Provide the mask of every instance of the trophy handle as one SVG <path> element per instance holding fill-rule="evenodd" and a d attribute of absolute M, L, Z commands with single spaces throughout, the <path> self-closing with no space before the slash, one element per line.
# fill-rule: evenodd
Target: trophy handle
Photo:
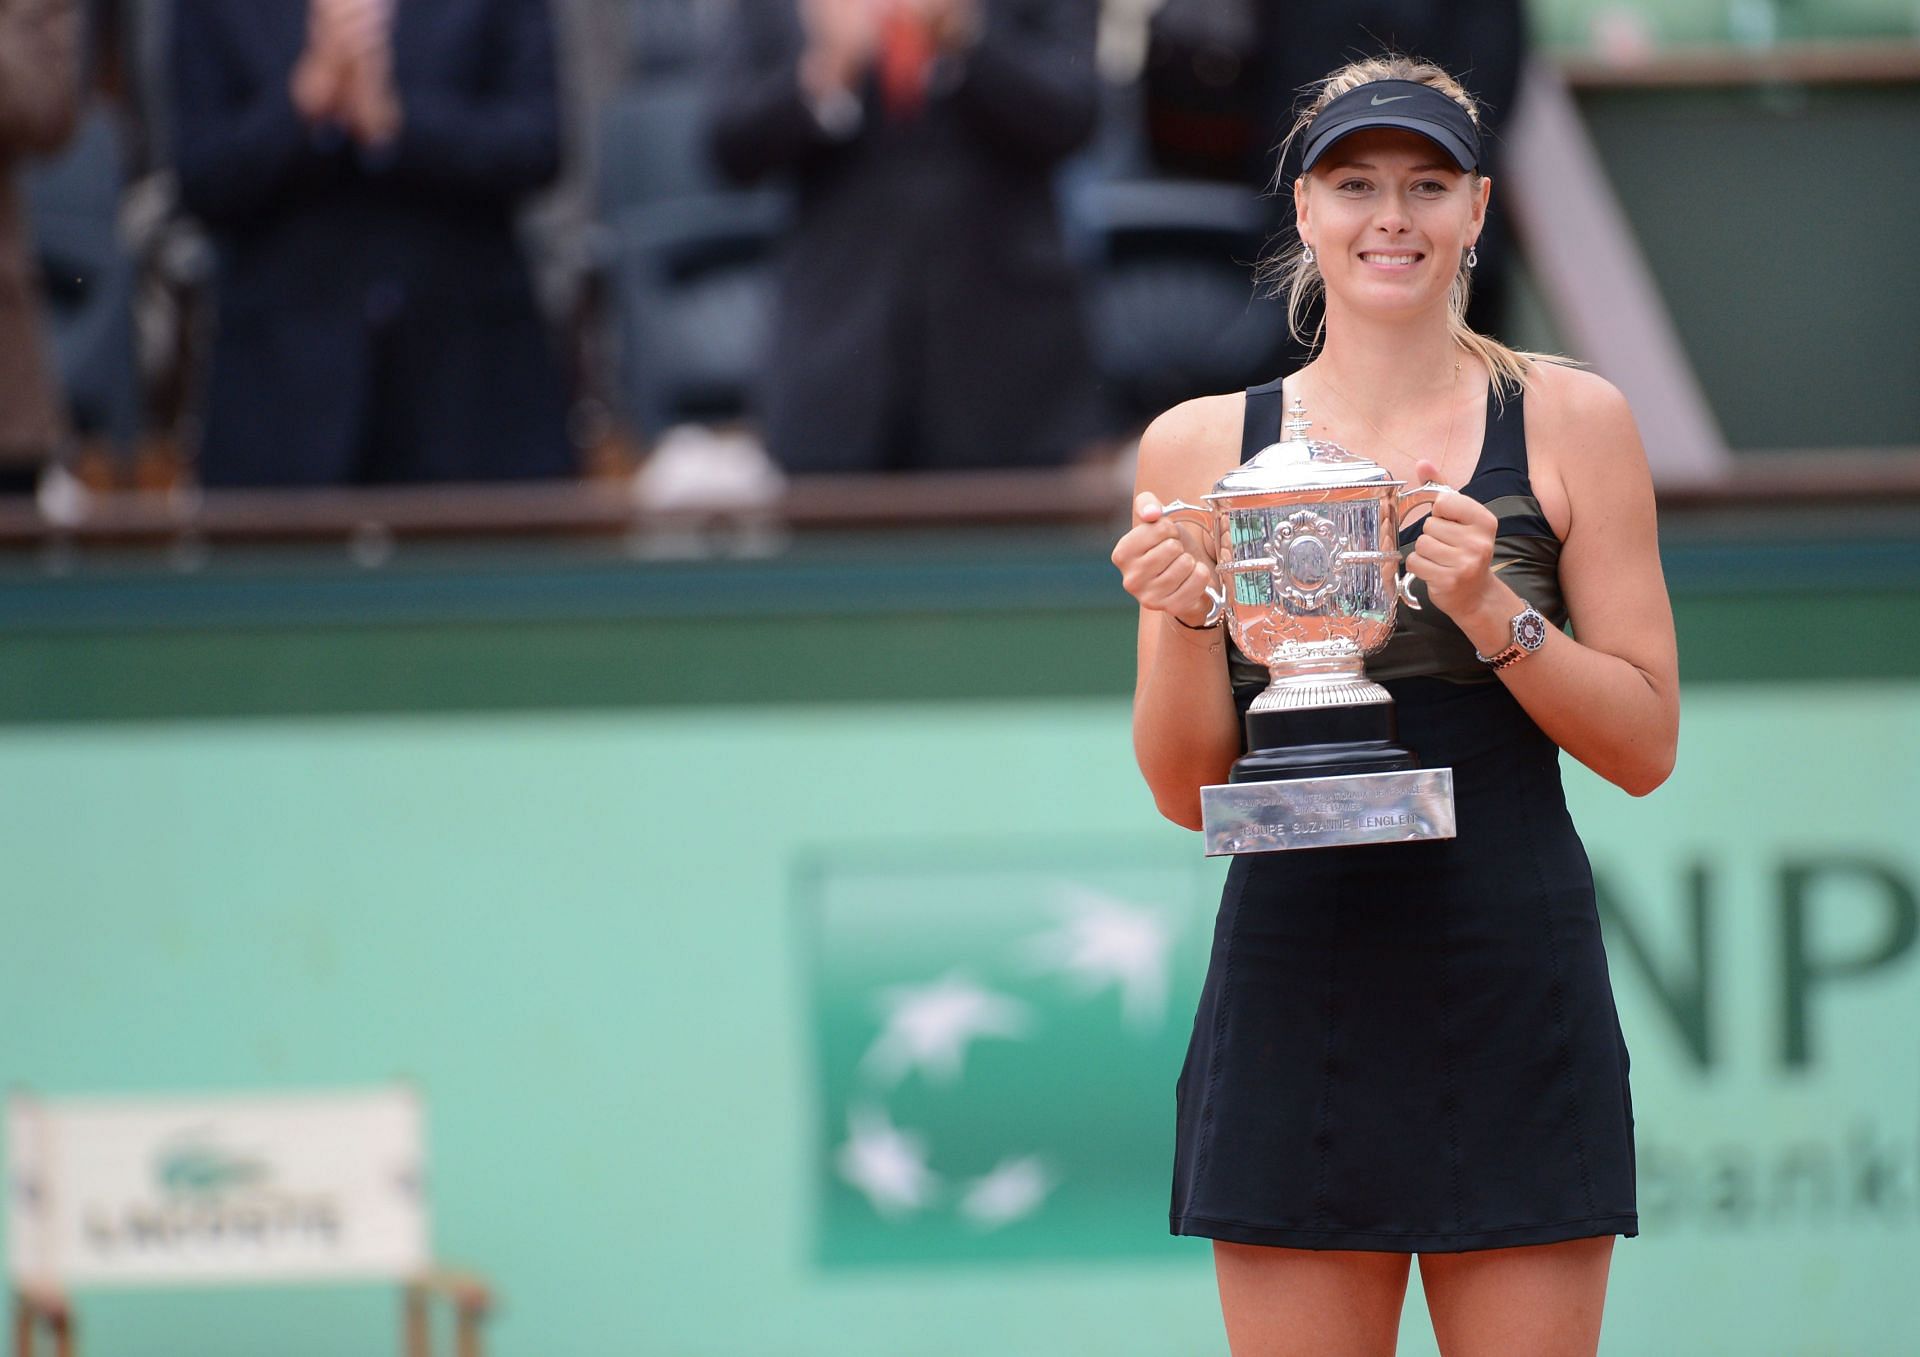
<path fill-rule="evenodd" d="M 1395 525 L 1406 510 L 1424 504 L 1431 505 L 1443 494 L 1452 492 L 1453 487 L 1437 481 L 1430 481 L 1418 486 L 1400 491 L 1395 497 L 1396 512 Z M 1422 606 L 1412 594 L 1409 581 L 1413 576 L 1403 570 L 1396 573 L 1395 586 L 1401 600 L 1412 610 L 1423 610 Z"/>
<path fill-rule="evenodd" d="M 1162 519 L 1172 520 L 1184 515 L 1190 515 L 1203 521 L 1206 529 L 1210 534 L 1214 532 L 1214 511 L 1205 505 L 1195 505 L 1175 498 L 1162 506 Z M 1219 621 L 1225 610 L 1225 590 L 1215 586 L 1206 586 L 1205 592 L 1210 602 L 1210 608 L 1202 626 L 1211 627 Z M 1175 532 L 1179 531 L 1180 524 L 1175 523 Z M 1216 579 L 1219 565 L 1216 559 Z M 1213 554 L 1217 556 L 1217 544 Z"/>

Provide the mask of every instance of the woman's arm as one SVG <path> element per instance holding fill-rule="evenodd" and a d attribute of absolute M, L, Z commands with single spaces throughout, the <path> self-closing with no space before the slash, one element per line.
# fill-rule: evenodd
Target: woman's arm
<path fill-rule="evenodd" d="M 1590 373 L 1542 363 L 1528 389 L 1527 437 L 1535 449 L 1551 449 L 1549 461 L 1565 492 L 1570 518 L 1558 567 L 1576 638 L 1551 629 L 1539 651 L 1497 673 L 1545 734 L 1582 763 L 1635 796 L 1647 794 L 1664 782 L 1674 765 L 1678 728 L 1677 651 L 1671 610 L 1658 553 L 1654 498 L 1644 450 L 1625 398 L 1610 383 Z M 1511 644 L 1510 620 L 1526 603 L 1489 570 L 1495 522 L 1492 513 L 1464 496 L 1447 496 L 1435 507 L 1410 562 L 1434 601 L 1485 655 Z"/>
<path fill-rule="evenodd" d="M 1200 534 L 1189 525 L 1184 541 L 1159 508 L 1174 497 L 1197 501 L 1228 461 L 1222 450 L 1237 449 L 1243 396 L 1217 396 L 1188 402 L 1160 416 L 1142 437 L 1135 488 L 1135 522 L 1111 555 L 1127 589 L 1140 603 L 1133 733 L 1137 761 L 1163 816 L 1192 830 L 1201 828 L 1200 787 L 1225 781 L 1230 764 L 1240 753 L 1239 722 L 1226 675 L 1224 628 L 1193 631 L 1173 620 L 1177 616 L 1198 624 L 1209 611 L 1205 588 L 1213 582 L 1212 561 L 1192 555 L 1188 545 L 1200 546 Z"/>

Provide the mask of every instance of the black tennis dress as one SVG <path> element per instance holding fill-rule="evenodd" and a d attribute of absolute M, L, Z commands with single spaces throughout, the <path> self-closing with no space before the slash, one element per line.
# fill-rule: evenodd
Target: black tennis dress
<path fill-rule="evenodd" d="M 1421 1252 L 1505 1247 L 1638 1232 L 1628 1058 L 1613 1002 L 1588 860 L 1565 807 L 1556 748 L 1438 607 L 1400 611 L 1393 639 L 1367 666 L 1397 702 L 1400 741 L 1426 765 L 1453 768 L 1458 836 L 1451 840 L 1241 855 L 1229 869 L 1187 1058 L 1179 1079 L 1171 1231 L 1237 1242 L 1305 1248 Z M 1464 489 L 1500 518 L 1493 569 L 1557 626 L 1567 619 L 1556 572 L 1559 547 L 1529 484 L 1521 394 L 1509 393 L 1502 409 L 1490 391 L 1481 459 Z M 1280 382 L 1249 389 L 1242 461 L 1279 437 L 1282 401 Z M 1230 675 L 1241 712 L 1269 679 L 1266 670 L 1229 648 Z M 1404 557 L 1420 528 L 1401 534 Z"/>

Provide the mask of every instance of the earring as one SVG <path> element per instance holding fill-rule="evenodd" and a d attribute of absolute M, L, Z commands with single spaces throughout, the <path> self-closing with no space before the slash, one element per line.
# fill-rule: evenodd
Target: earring
<path fill-rule="evenodd" d="M 1313 265 L 1316 259 L 1314 251 L 1310 244 L 1304 245 L 1303 262 L 1308 265 Z"/>
<path fill-rule="evenodd" d="M 1477 255 L 1477 243 L 1470 246 L 1466 258 L 1466 264 L 1469 269 L 1476 267 L 1478 262 Z"/>

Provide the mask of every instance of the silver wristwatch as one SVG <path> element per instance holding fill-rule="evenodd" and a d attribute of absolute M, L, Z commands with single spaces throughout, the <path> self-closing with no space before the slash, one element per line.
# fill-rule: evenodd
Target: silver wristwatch
<path fill-rule="evenodd" d="M 1512 643 L 1491 656 L 1475 651 L 1475 658 L 1497 671 L 1534 654 L 1543 645 L 1548 629 L 1547 620 L 1529 604 L 1511 619 Z"/>

